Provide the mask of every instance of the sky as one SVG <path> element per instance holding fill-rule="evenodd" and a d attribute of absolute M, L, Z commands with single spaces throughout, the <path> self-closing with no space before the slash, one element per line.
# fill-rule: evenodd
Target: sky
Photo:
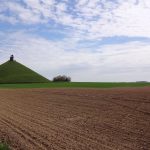
<path fill-rule="evenodd" d="M 9 58 L 11 54 L 14 54 L 15 60 L 23 64 L 50 79 L 58 75 L 66 75 L 71 77 L 72 81 L 87 82 L 85 81 L 94 82 L 118 82 L 122 81 L 128 82 L 133 81 L 150 81 L 150 0 L 0 0 L 0 64 L 6 62 Z"/>

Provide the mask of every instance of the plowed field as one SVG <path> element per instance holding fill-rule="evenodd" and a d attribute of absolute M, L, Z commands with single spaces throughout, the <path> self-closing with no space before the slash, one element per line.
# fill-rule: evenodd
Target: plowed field
<path fill-rule="evenodd" d="M 93 89 L 31 89 L 9 90 L 0 90 L 0 141 L 7 142 L 10 146 L 12 150 L 150 150 L 150 88 L 139 88 Z"/>

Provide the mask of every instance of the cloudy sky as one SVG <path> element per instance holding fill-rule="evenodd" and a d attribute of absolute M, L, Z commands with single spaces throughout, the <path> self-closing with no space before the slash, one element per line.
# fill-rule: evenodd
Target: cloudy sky
<path fill-rule="evenodd" d="M 0 0 L 0 64 L 8 60 L 10 55 L 14 54 L 16 60 L 31 68 L 50 79 L 59 74 L 71 76 L 73 81 L 132 81 L 145 80 L 150 81 L 150 0 Z"/>

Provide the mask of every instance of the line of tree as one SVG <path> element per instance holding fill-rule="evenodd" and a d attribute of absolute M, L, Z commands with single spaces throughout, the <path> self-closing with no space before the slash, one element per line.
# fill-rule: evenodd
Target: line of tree
<path fill-rule="evenodd" d="M 53 82 L 71 82 L 71 78 L 69 76 L 63 75 L 59 75 L 53 78 Z"/>

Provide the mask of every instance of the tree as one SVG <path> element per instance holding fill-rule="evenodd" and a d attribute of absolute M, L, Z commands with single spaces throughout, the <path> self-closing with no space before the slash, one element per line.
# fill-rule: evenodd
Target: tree
<path fill-rule="evenodd" d="M 53 78 L 53 82 L 71 82 L 71 78 L 69 76 L 63 75 L 59 75 Z"/>

